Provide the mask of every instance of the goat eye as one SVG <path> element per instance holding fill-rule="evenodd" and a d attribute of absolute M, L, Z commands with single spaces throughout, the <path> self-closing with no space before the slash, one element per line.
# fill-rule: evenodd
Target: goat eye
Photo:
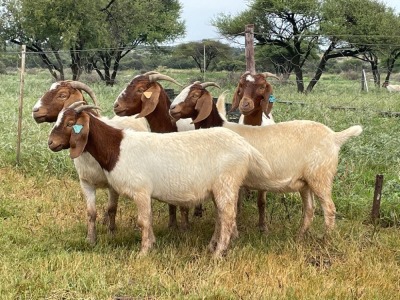
<path fill-rule="evenodd" d="M 144 92 L 144 88 L 139 88 L 138 91 L 138 93 L 143 93 Z"/>
<path fill-rule="evenodd" d="M 71 121 L 70 121 L 67 123 L 67 127 L 71 127 L 75 124 Z"/>

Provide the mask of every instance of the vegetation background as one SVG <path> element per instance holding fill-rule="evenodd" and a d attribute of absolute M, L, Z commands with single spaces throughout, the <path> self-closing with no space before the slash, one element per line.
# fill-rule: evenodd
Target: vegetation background
<path fill-rule="evenodd" d="M 240 237 L 232 243 L 227 256 L 219 261 L 210 260 L 206 247 L 214 226 L 214 208 L 208 202 L 204 218 L 191 218 L 191 229 L 186 232 L 167 229 L 168 215 L 165 203 L 154 202 L 154 228 L 157 241 L 155 248 L 147 258 L 136 258 L 140 244 L 140 233 L 136 225 L 135 207 L 129 199 L 121 198 L 118 211 L 116 236 L 111 237 L 100 221 L 106 202 L 106 191 L 98 191 L 99 231 L 99 243 L 93 248 L 85 243 L 86 225 L 85 204 L 82 197 L 76 173 L 67 152 L 53 153 L 47 149 L 47 138 L 51 124 L 35 124 L 30 113 L 31 107 L 52 83 L 46 70 L 29 69 L 25 78 L 21 164 L 15 164 L 17 109 L 19 93 L 19 72 L 9 69 L 6 74 L 0 75 L 2 84 L 0 126 L 0 222 L 1 299 L 247 299 L 265 298 L 313 299 L 330 298 L 357 299 L 397 299 L 400 289 L 399 215 L 400 211 L 399 158 L 400 143 L 398 118 L 382 117 L 379 111 L 400 111 L 398 94 L 389 93 L 383 89 L 373 88 L 368 92 L 360 92 L 360 80 L 349 80 L 346 72 L 325 76 L 314 93 L 307 95 L 297 93 L 294 84 L 273 82 L 278 101 L 273 109 L 276 122 L 295 119 L 308 119 L 321 122 L 338 131 L 354 124 L 362 124 L 364 131 L 361 136 L 352 139 L 341 149 L 339 169 L 335 180 L 333 196 L 337 209 L 337 229 L 329 240 L 323 240 L 323 222 L 319 205 L 311 232 L 304 240 L 299 242 L 294 239 L 301 219 L 301 199 L 295 194 L 280 195 L 268 194 L 268 213 L 270 232 L 262 235 L 256 227 L 257 211 L 255 197 L 248 198 L 238 219 Z M 127 70 L 122 72 L 116 85 L 108 87 L 86 74 L 81 81 L 90 82 L 100 101 L 104 115 L 112 116 L 112 103 L 120 92 L 139 71 Z M 384 174 L 381 217 L 377 224 L 370 224 L 370 215 L 376 174 Z M 216 81 L 231 96 L 240 73 L 217 71 L 207 74 L 207 81 Z M 160 67 L 159 71 L 169 75 L 186 84 L 200 76 L 197 70 L 177 70 Z M 331 106 L 352 107 L 357 110 L 333 110 Z M 212 92 L 216 97 L 220 91 L 213 88 Z M 177 88 L 167 83 L 166 88 Z"/>
<path fill-rule="evenodd" d="M 301 220 L 301 200 L 297 194 L 267 194 L 269 234 L 260 233 L 257 228 L 257 207 L 254 195 L 247 198 L 238 219 L 240 237 L 231 243 L 227 256 L 220 260 L 212 260 L 206 248 L 214 227 L 214 209 L 210 200 L 203 218 L 191 218 L 191 228 L 187 231 L 167 229 L 168 215 L 166 205 L 155 200 L 153 204 L 156 246 L 147 257 L 139 259 L 140 233 L 136 225 L 136 209 L 130 199 L 120 198 L 117 219 L 117 233 L 111 237 L 101 221 L 107 198 L 106 191 L 98 191 L 98 243 L 93 248 L 86 243 L 86 209 L 74 167 L 66 151 L 54 153 L 47 149 L 47 138 L 52 124 L 35 124 L 30 110 L 56 79 L 80 79 L 93 88 L 101 104 L 103 116 L 113 116 L 112 105 L 117 96 L 134 76 L 144 71 L 155 70 L 168 75 L 185 85 L 197 80 L 218 82 L 222 89 L 209 88 L 215 98 L 225 89 L 230 100 L 239 77 L 245 69 L 243 46 L 224 45 L 211 39 L 173 46 L 160 46 L 161 42 L 171 41 L 182 33 L 184 25 L 177 21 L 179 1 L 149 1 L 140 5 L 139 1 L 64 1 L 57 6 L 51 1 L 6 0 L 1 3 L 0 38 L 4 41 L 0 61 L 0 299 L 370 299 L 398 299 L 400 292 L 400 241 L 399 237 L 400 195 L 400 121 L 393 112 L 400 112 L 400 93 L 390 93 L 381 86 L 380 73 L 395 84 L 400 82 L 398 16 L 378 1 L 288 1 L 283 8 L 280 1 L 253 1 L 254 9 L 263 10 L 265 19 L 258 15 L 259 27 L 271 35 L 262 35 L 257 29 L 256 70 L 283 74 L 283 81 L 271 80 L 277 100 L 273 112 L 276 122 L 298 119 L 316 120 L 338 131 L 355 124 L 363 125 L 362 135 L 348 141 L 341 149 L 338 171 L 334 184 L 333 198 L 337 208 L 337 228 L 330 238 L 324 238 L 322 213 L 317 201 L 316 216 L 310 233 L 301 242 L 294 239 Z M 286 50 L 278 49 L 272 43 L 274 24 L 288 24 L 276 17 L 287 8 L 295 13 L 295 20 L 305 22 L 324 15 L 329 31 L 322 31 L 321 23 L 315 23 L 301 34 L 307 44 L 294 45 L 298 35 L 286 36 Z M 18 101 L 20 94 L 20 44 L 30 42 L 26 56 L 27 68 L 24 75 L 21 160 L 16 164 Z M 233 18 L 222 15 L 214 22 L 230 38 L 243 31 L 243 25 L 254 10 Z M 380 219 L 372 224 L 370 218 L 376 174 L 384 175 Z M 311 83 L 321 65 L 325 61 L 323 74 L 310 92 L 298 83 Z M 339 54 L 336 58 L 323 59 L 330 41 Z M 118 22 L 106 22 L 96 14 L 85 16 L 100 11 Z M 140 12 L 152 10 L 154 5 L 159 9 L 145 20 Z M 368 88 L 361 89 L 361 74 L 365 70 Z M 171 17 L 164 15 L 165 4 L 170 4 Z M 118 73 L 113 74 L 112 64 L 118 60 Z M 119 28 L 129 28 L 127 35 L 119 35 Z M 293 64 L 293 57 L 306 59 L 299 64 Z M 181 91 L 170 82 L 163 87 Z M 315 2 L 329 4 L 321 11 Z M 75 6 L 68 18 L 62 12 Z M 353 56 L 345 56 L 343 51 L 355 51 Z M 129 14 L 133 9 L 138 13 L 136 18 Z M 315 42 L 306 56 L 309 42 Z M 153 27 L 144 26 L 151 18 Z M 204 69 L 204 56 L 210 64 Z M 50 58 L 47 65 L 42 57 Z"/>

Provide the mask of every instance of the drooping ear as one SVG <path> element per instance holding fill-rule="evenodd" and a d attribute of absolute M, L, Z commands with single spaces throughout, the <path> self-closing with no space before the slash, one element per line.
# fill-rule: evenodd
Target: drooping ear
<path fill-rule="evenodd" d="M 213 101 L 210 93 L 206 92 L 197 100 L 195 110 L 199 112 L 197 117 L 196 118 L 193 122 L 193 123 L 197 123 L 207 118 L 210 114 L 212 110 Z"/>
<path fill-rule="evenodd" d="M 239 93 L 239 87 L 240 83 L 239 83 L 236 88 L 233 95 L 232 105 L 230 110 L 228 111 L 231 112 L 232 112 L 238 108 L 239 106 L 240 101 L 238 91 Z"/>
<path fill-rule="evenodd" d="M 271 85 L 267 83 L 267 84 L 263 98 L 261 102 L 261 105 L 262 109 L 266 116 L 268 116 L 271 111 L 273 107 L 273 102 L 270 102 L 269 99 L 271 95 L 273 90 Z"/>
<path fill-rule="evenodd" d="M 77 120 L 75 124 L 72 129 L 69 144 L 70 142 L 70 156 L 73 160 L 74 159 L 80 156 L 84 150 L 87 143 L 88 138 L 89 134 L 89 115 L 85 113 L 81 113 L 80 117 Z"/>
<path fill-rule="evenodd" d="M 158 84 L 154 83 L 153 83 L 150 88 L 143 92 L 141 99 L 142 101 L 142 109 L 138 116 L 136 117 L 144 117 L 148 115 L 153 112 L 156 107 L 158 103 L 161 90 L 161 88 Z"/>

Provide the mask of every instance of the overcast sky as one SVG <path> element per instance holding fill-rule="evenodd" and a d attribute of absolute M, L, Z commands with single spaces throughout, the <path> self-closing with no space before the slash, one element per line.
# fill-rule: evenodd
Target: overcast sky
<path fill-rule="evenodd" d="M 192 41 L 200 41 L 203 39 L 216 39 L 220 38 L 215 28 L 211 24 L 211 20 L 221 13 L 234 15 L 248 8 L 249 0 L 180 0 L 183 7 L 182 14 L 182 18 L 185 22 L 186 26 L 186 36 L 178 41 L 178 43 Z M 400 0 L 383 0 L 382 2 L 395 9 L 396 13 L 400 13 Z"/>

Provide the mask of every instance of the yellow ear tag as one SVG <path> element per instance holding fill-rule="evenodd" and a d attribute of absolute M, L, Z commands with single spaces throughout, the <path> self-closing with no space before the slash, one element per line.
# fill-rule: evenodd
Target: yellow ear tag
<path fill-rule="evenodd" d="M 143 95 L 148 99 L 151 97 L 152 93 L 153 92 L 144 92 Z"/>

